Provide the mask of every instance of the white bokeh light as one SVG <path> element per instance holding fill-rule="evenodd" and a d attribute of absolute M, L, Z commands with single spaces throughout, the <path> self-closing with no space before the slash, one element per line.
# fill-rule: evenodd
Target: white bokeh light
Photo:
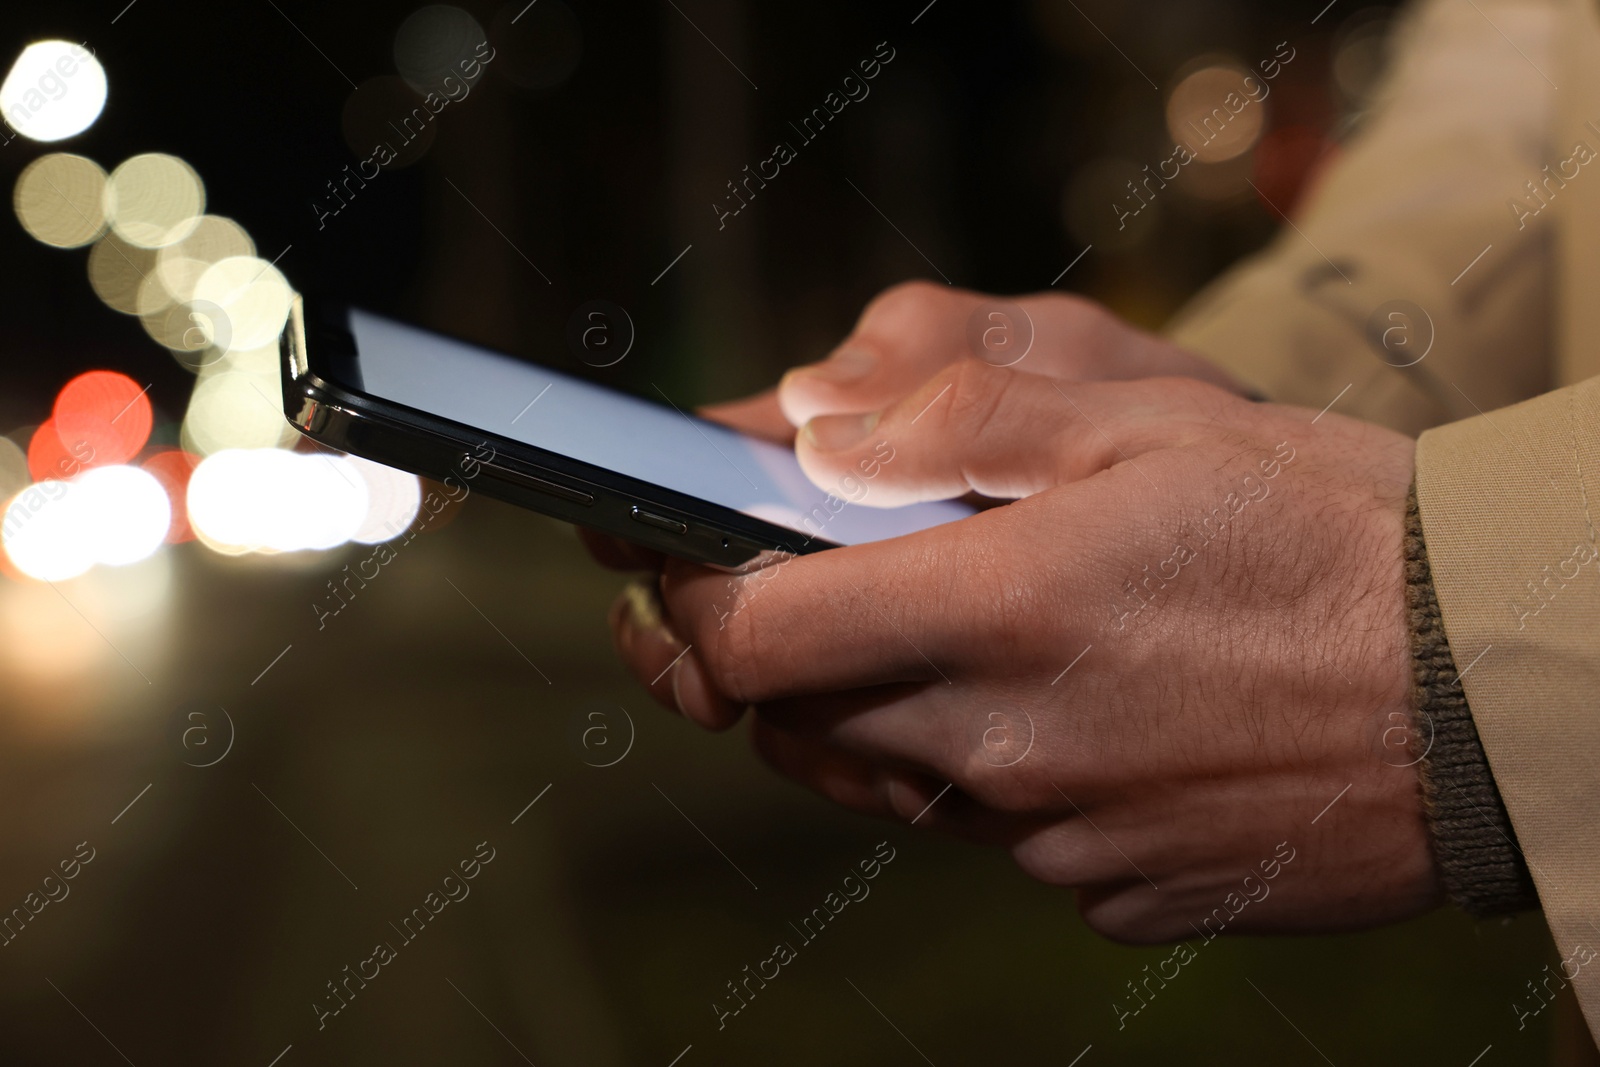
<path fill-rule="evenodd" d="M 49 40 L 33 43 L 23 50 L 0 87 L 0 114 L 17 133 L 39 142 L 59 141 L 85 131 L 100 116 L 107 98 L 107 81 L 103 67 L 93 55 L 78 44 L 61 40 Z"/>
<path fill-rule="evenodd" d="M 93 469 L 74 479 L 73 488 L 79 499 L 80 515 L 90 553 L 96 562 L 108 566 L 124 566 L 147 558 L 160 548 L 171 525 L 171 504 L 164 488 L 152 474 L 135 467 L 118 465 Z"/>
<path fill-rule="evenodd" d="M 366 483 L 369 503 L 365 519 L 350 540 L 366 544 L 379 544 L 403 535 L 417 517 L 422 499 L 421 482 L 415 475 L 352 455 L 344 460 L 355 468 Z"/>
<path fill-rule="evenodd" d="M 62 581 L 82 574 L 95 564 L 93 540 L 88 527 L 84 496 L 79 487 L 69 482 L 46 480 L 35 484 L 22 492 L 11 502 L 0 525 L 0 537 L 11 562 L 25 575 L 43 581 Z"/>
<path fill-rule="evenodd" d="M 257 349 L 273 344 L 282 332 L 292 300 L 292 290 L 285 278 L 271 263 L 253 256 L 230 256 L 215 263 L 202 274 L 194 288 L 194 299 L 217 306 L 227 318 L 229 347 L 242 350 Z"/>
<path fill-rule="evenodd" d="M 281 405 L 281 388 L 275 375 L 266 376 L 246 370 L 225 369 L 205 375 L 196 385 L 181 429 L 184 448 L 201 455 L 210 455 L 230 449 L 257 449 L 273 447 L 293 440 L 296 432 L 283 416 Z"/>
<path fill-rule="evenodd" d="M 198 536 L 220 550 L 282 552 L 331 549 L 351 539 L 361 529 L 369 508 L 366 480 L 348 460 L 319 453 L 299 454 L 277 449 L 229 449 L 207 457 L 193 473 L 188 490 L 189 519 Z"/>
<path fill-rule="evenodd" d="M 144 153 L 126 159 L 109 176 L 104 194 L 104 209 L 114 231 L 122 240 L 135 247 L 157 249 L 183 240 L 192 234 L 200 224 L 206 201 L 204 183 L 192 166 L 180 158 L 165 153 Z"/>
<path fill-rule="evenodd" d="M 43 581 L 61 581 L 83 574 L 97 564 L 119 568 L 147 558 L 161 548 L 171 523 L 171 504 L 160 482 L 144 470 L 121 464 L 93 469 L 70 481 L 42 481 L 19 494 L 8 507 L 0 531 L 7 555 L 20 572 Z"/>

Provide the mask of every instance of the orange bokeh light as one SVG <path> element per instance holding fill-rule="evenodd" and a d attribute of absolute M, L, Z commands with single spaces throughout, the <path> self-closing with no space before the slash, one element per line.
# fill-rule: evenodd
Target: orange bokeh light
<path fill-rule="evenodd" d="M 153 412 L 145 391 L 130 377 L 113 371 L 97 370 L 79 375 L 65 385 L 56 399 L 51 422 L 63 448 L 86 467 L 126 463 L 137 455 L 148 440 L 153 425 Z"/>
<path fill-rule="evenodd" d="M 27 452 L 29 473 L 34 481 L 69 479 L 88 467 L 94 455 L 88 443 L 80 439 L 74 443 L 75 447 L 71 450 L 64 444 L 54 419 L 48 419 L 37 428 L 30 440 Z"/>
<path fill-rule="evenodd" d="M 21 572 L 10 559 L 2 543 L 0 543 L 0 576 L 19 583 L 27 583 L 34 580 Z"/>
<path fill-rule="evenodd" d="M 165 541 L 174 544 L 193 540 L 195 535 L 188 519 L 187 498 L 189 480 L 194 470 L 201 463 L 201 457 L 181 450 L 172 449 L 155 453 L 142 464 L 143 468 L 157 479 L 166 491 L 171 503 L 172 523 Z"/>

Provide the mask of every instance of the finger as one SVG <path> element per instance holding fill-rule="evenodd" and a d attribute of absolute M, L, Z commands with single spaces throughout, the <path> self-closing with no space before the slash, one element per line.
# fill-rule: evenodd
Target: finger
<path fill-rule="evenodd" d="M 877 411 L 908 393 L 937 370 L 962 356 L 966 321 L 985 298 L 977 293 L 920 281 L 901 284 L 886 290 L 866 306 L 850 336 L 824 361 L 789 371 L 780 384 L 777 395 L 784 415 L 797 427 L 818 414 Z"/>
<path fill-rule="evenodd" d="M 754 706 L 757 720 L 791 735 L 877 764 L 914 768 L 947 783 L 961 775 L 968 754 L 961 720 L 968 716 L 940 698 L 948 687 L 938 682 L 891 685 L 773 700 Z"/>
<path fill-rule="evenodd" d="M 1064 483 L 1080 480 L 1120 463 L 1133 463 L 1143 453 L 1196 438 L 1230 406 L 1246 403 L 1231 394 L 1186 378 L 1149 379 L 1130 383 L 1069 383 L 970 360 L 945 368 L 908 397 L 880 414 L 821 416 L 806 424 L 796 443 L 797 457 L 808 476 L 819 486 L 838 485 L 846 476 L 866 481 L 867 489 L 858 502 L 881 508 L 955 497 L 974 491 L 990 497 L 1021 498 Z"/>
<path fill-rule="evenodd" d="M 924 829 L 937 829 L 974 842 L 1008 847 L 1038 831 L 1046 823 L 988 810 L 945 781 L 918 768 L 890 765 L 867 760 L 780 728 L 758 718 L 752 722 L 751 741 L 759 756 L 781 775 L 857 813 L 909 823 Z"/>
<path fill-rule="evenodd" d="M 664 557 L 661 553 L 591 528 L 579 526 L 577 532 L 580 541 L 595 560 L 608 569 L 627 572 L 638 571 L 659 571 Z"/>
<path fill-rule="evenodd" d="M 1162 857 L 1139 847 L 1144 839 L 1134 832 L 1119 832 L 1114 840 L 1088 819 L 1079 816 L 1035 828 L 1029 833 L 1017 835 L 1011 847 L 1013 859 L 1024 872 L 1044 883 L 1065 887 L 1125 887 L 1135 884 L 1153 889 L 1159 887 L 1151 878 L 1165 874 L 1169 868 L 1161 866 Z"/>
<path fill-rule="evenodd" d="M 674 632 L 662 613 L 653 589 L 642 582 L 629 583 L 613 606 L 610 618 L 615 646 L 624 663 L 658 703 L 687 717 L 708 729 L 725 730 L 737 722 L 744 708 L 727 700 L 711 685 L 707 673 L 690 646 Z"/>
<path fill-rule="evenodd" d="M 877 766 L 907 767 L 956 788 L 978 805 L 1005 814 L 1017 822 L 1057 821 L 1084 814 L 1058 783 L 1066 783 L 1087 804 L 1095 793 L 1092 768 L 1095 759 L 1074 736 L 1074 723 L 1058 721 L 1048 737 L 1037 736 L 1033 711 L 1044 712 L 1043 703 L 1034 695 L 1025 700 L 990 697 L 979 705 L 966 689 L 936 684 L 893 686 L 782 699 L 753 706 L 756 720 L 804 741 L 853 756 Z M 1092 718 L 1087 707 L 1076 710 Z"/>
<path fill-rule="evenodd" d="M 792 444 L 795 432 L 794 426 L 786 419 L 778 403 L 775 387 L 746 398 L 704 407 L 698 410 L 703 417 L 760 438 L 782 444 Z"/>
<path fill-rule="evenodd" d="M 1016 562 L 1060 556 L 1060 540 L 1074 536 L 1060 518 L 1079 508 L 1044 508 L 1052 496 L 1040 496 L 898 538 L 797 556 L 749 575 L 729 575 L 669 559 L 661 588 L 674 630 L 690 642 L 717 690 L 737 703 L 757 703 L 786 697 L 904 682 L 949 682 L 964 671 L 989 669 L 983 650 L 1014 642 L 1017 670 L 1037 669 L 1047 682 L 1061 667 L 1053 659 L 1075 654 L 1103 622 L 1101 598 L 1075 595 L 1075 590 L 1103 576 L 1091 550 L 1055 561 L 1049 583 L 1039 583 L 1037 572 Z M 1116 487 L 1095 481 L 1051 491 L 1085 495 L 1082 509 L 1090 518 L 1107 511 L 1107 494 Z M 1028 616 L 1046 615 L 1065 637 L 1059 650 L 1026 631 L 1019 604 L 1029 604 Z M 1005 545 L 1009 560 L 996 562 L 994 545 Z M 987 635 L 981 645 L 970 638 L 975 632 Z"/>
<path fill-rule="evenodd" d="M 800 738 L 757 717 L 751 723 L 750 740 L 759 757 L 781 775 L 816 792 L 829 800 L 862 814 L 891 818 L 894 812 L 889 787 L 891 780 L 867 759 Z"/>
<path fill-rule="evenodd" d="M 1004 298 L 927 282 L 910 282 L 887 289 L 867 306 L 850 336 L 823 361 L 787 373 L 777 393 L 785 416 L 798 427 L 818 415 L 875 412 L 902 398 L 938 370 L 960 360 L 972 359 L 1029 373 L 1074 380 L 1125 380 L 1161 376 L 1191 376 L 1243 395 L 1244 390 L 1229 374 L 1203 359 L 1128 325 L 1097 303 L 1070 294 L 1050 293 Z"/>

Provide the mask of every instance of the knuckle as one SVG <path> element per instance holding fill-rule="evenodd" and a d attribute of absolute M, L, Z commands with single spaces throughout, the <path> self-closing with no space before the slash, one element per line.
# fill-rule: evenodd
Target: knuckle
<path fill-rule="evenodd" d="M 1065 339 L 1071 341 L 1087 355 L 1098 354 L 1101 346 L 1081 343 L 1103 337 L 1109 332 L 1123 327 L 1121 321 L 1114 313 L 1098 302 L 1075 294 L 1056 294 L 1051 298 L 1052 304 L 1065 329 Z"/>
<path fill-rule="evenodd" d="M 1146 353 L 1148 346 L 1141 333 L 1097 301 L 1069 294 L 1049 298 L 1048 312 L 1042 309 L 1046 324 L 1041 340 L 1059 370 L 1071 377 L 1093 380 L 1121 380 L 1149 375 Z"/>
<path fill-rule="evenodd" d="M 883 319 L 898 320 L 904 317 L 919 316 L 941 306 L 952 298 L 948 288 L 926 280 L 919 279 L 898 283 L 885 289 L 870 301 L 862 314 L 862 323 Z"/>
<path fill-rule="evenodd" d="M 1000 409 L 1011 374 L 981 361 L 969 359 L 955 364 L 941 376 L 949 393 L 941 419 L 945 429 L 957 431 L 969 437 L 978 437 L 995 417 Z"/>
<path fill-rule="evenodd" d="M 1096 301 L 1076 294 L 1066 293 L 1052 294 L 1049 298 L 1063 316 L 1068 317 L 1076 325 L 1098 327 L 1116 319 L 1113 313 Z"/>
<path fill-rule="evenodd" d="M 1218 386 L 1192 377 L 1172 376 L 1155 380 L 1168 398 L 1185 409 L 1197 412 L 1212 412 L 1237 405 L 1241 406 L 1249 402 Z"/>
<path fill-rule="evenodd" d="M 951 333 L 979 301 L 975 294 L 926 281 L 908 281 L 889 287 L 868 303 L 857 322 L 854 332 L 855 339 L 880 347 L 889 354 L 905 354 L 951 347 Z"/>
<path fill-rule="evenodd" d="M 997 765 L 989 752 L 975 752 L 969 756 L 958 780 L 962 782 L 964 791 L 982 803 L 988 809 L 1006 814 L 1025 815 L 1037 812 L 1048 800 L 1045 790 L 1041 789 L 1037 777 L 1027 766 L 1026 756 L 1014 765 Z"/>

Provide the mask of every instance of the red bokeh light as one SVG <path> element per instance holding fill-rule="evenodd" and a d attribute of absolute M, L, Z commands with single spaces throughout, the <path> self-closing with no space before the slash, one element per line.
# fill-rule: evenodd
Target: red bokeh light
<path fill-rule="evenodd" d="M 69 479 L 88 467 L 96 457 L 88 442 L 79 439 L 70 450 L 63 442 L 53 418 L 41 424 L 35 431 L 29 443 L 27 456 L 29 472 L 34 481 Z"/>
<path fill-rule="evenodd" d="M 171 503 L 172 523 L 165 540 L 169 543 L 178 543 L 193 540 L 195 536 L 187 517 L 187 489 L 191 475 L 201 461 L 201 457 L 179 450 L 167 450 L 156 453 L 142 464 L 143 468 L 157 479 L 166 491 Z"/>
<path fill-rule="evenodd" d="M 148 440 L 153 425 L 153 412 L 145 390 L 129 377 L 112 371 L 96 370 L 79 375 L 65 385 L 56 400 L 51 421 L 63 447 L 85 466 L 127 463 L 137 455 Z"/>

